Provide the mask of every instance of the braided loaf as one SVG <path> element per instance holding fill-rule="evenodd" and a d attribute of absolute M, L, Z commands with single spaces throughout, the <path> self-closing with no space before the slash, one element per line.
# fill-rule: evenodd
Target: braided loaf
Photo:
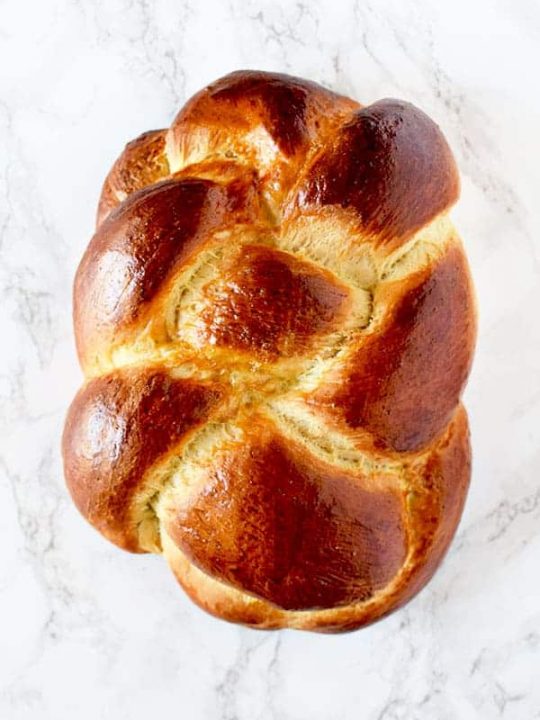
<path fill-rule="evenodd" d="M 146 133 L 127 145 L 105 181 L 99 205 L 97 230 L 79 266 L 74 287 L 74 320 L 78 352 L 86 381 L 69 409 L 62 443 L 67 484 L 79 511 L 111 541 L 129 551 L 163 553 L 183 588 L 204 609 L 222 618 L 264 628 L 290 627 L 322 631 L 351 630 L 387 614 L 416 594 L 438 567 L 458 524 L 469 482 L 470 458 L 467 417 L 459 399 L 470 369 L 475 337 L 475 307 L 466 259 L 447 212 L 458 196 L 459 181 L 452 155 L 438 127 L 422 112 L 404 101 L 384 100 L 366 107 L 308 81 L 277 74 L 239 71 L 200 91 L 184 106 L 169 129 Z"/>

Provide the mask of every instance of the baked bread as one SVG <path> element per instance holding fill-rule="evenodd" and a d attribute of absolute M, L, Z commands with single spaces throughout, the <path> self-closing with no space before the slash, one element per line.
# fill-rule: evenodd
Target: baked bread
<path fill-rule="evenodd" d="M 74 288 L 74 323 L 79 358 L 86 380 L 69 409 L 63 439 L 65 474 L 73 500 L 86 519 L 108 539 L 128 551 L 162 553 L 185 591 L 204 609 L 221 618 L 261 628 L 287 627 L 328 632 L 356 629 L 396 609 L 421 589 L 440 563 L 459 522 L 469 482 L 470 453 L 467 415 L 459 400 L 469 372 L 475 339 L 475 305 L 466 257 L 447 213 L 460 192 L 455 162 L 440 129 L 421 111 L 404 101 L 383 100 L 365 107 L 309 81 L 278 74 L 241 70 L 216 81 L 186 103 L 169 129 L 149 132 L 129 143 L 106 178 L 99 204 L 97 230 L 78 268 Z"/>

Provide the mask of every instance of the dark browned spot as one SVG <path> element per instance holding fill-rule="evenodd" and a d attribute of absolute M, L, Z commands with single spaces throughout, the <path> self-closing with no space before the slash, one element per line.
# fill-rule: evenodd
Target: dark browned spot
<path fill-rule="evenodd" d="M 269 360 L 301 352 L 308 347 L 314 336 L 332 329 L 343 314 L 347 291 L 323 272 L 282 252 L 259 246 L 246 246 L 234 266 L 226 269 L 223 278 L 206 289 L 206 303 L 200 318 L 204 324 L 201 335 L 204 340 L 213 344 L 254 351 Z"/>

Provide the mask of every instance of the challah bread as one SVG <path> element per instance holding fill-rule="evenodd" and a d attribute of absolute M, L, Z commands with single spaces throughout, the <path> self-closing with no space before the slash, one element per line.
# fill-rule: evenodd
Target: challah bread
<path fill-rule="evenodd" d="M 356 629 L 396 609 L 421 589 L 439 565 L 458 524 L 469 483 L 470 455 L 467 415 L 459 399 L 469 372 L 475 340 L 475 305 L 466 258 L 447 213 L 459 194 L 458 176 L 452 155 L 438 127 L 422 112 L 404 101 L 384 100 L 367 107 L 304 80 L 273 73 L 235 72 L 202 90 L 184 106 L 169 129 L 150 132 L 129 143 L 107 177 L 99 204 L 97 230 L 79 266 L 74 285 L 74 322 L 79 357 L 86 380 L 69 410 L 62 443 L 67 484 L 78 509 L 103 535 L 127 551 L 163 553 L 181 585 L 197 604 L 217 617 L 262 628 L 288 627 L 328 632 Z"/>

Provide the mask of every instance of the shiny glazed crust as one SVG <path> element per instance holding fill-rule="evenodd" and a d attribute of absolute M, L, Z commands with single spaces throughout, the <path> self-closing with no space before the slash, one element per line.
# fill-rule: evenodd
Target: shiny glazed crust
<path fill-rule="evenodd" d="M 86 380 L 69 409 L 62 442 L 67 485 L 80 512 L 108 539 L 130 552 L 162 552 L 182 587 L 198 605 L 220 618 L 262 628 L 288 627 L 325 632 L 353 630 L 388 614 L 414 596 L 438 568 L 459 522 L 469 483 L 470 455 L 467 415 L 459 400 L 469 373 L 476 334 L 475 304 L 466 257 L 447 213 L 460 192 L 456 166 L 442 133 L 426 115 L 408 103 L 386 99 L 366 107 L 305 80 L 271 73 L 240 71 L 216 81 L 189 100 L 168 129 L 149 132 L 130 142 L 107 176 L 99 203 L 97 229 L 78 268 L 74 288 L 74 321 L 78 353 Z"/>

